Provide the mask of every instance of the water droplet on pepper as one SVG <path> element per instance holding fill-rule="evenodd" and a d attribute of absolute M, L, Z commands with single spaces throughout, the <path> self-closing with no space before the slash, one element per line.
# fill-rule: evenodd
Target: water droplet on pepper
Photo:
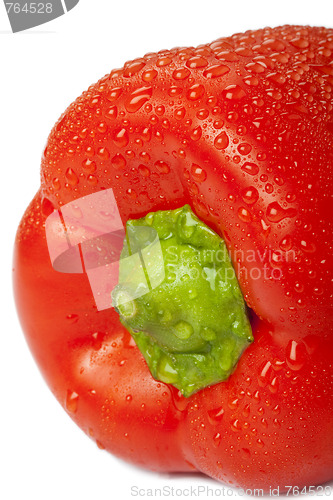
<path fill-rule="evenodd" d="M 75 391 L 68 390 L 67 393 L 66 397 L 65 406 L 68 412 L 73 413 L 73 414 L 77 412 L 79 396 Z"/>
<path fill-rule="evenodd" d="M 266 211 L 267 219 L 271 222 L 279 222 L 284 219 L 286 218 L 290 218 L 295 217 L 297 213 L 296 209 L 292 208 L 284 209 L 280 206 L 278 202 L 274 202 L 270 204 L 269 204 Z"/>
<path fill-rule="evenodd" d="M 228 147 L 229 143 L 229 138 L 225 131 L 223 131 L 215 138 L 214 142 L 214 146 L 219 150 L 225 149 Z"/>
<path fill-rule="evenodd" d="M 71 167 L 66 170 L 65 177 L 66 179 L 69 184 L 73 186 L 77 185 L 79 181 L 78 177 Z"/>
<path fill-rule="evenodd" d="M 243 171 L 251 175 L 255 175 L 258 174 L 259 170 L 259 166 L 253 163 L 247 162 L 246 163 L 245 162 L 241 168 Z"/>
<path fill-rule="evenodd" d="M 128 112 L 133 113 L 137 112 L 151 97 L 152 95 L 152 87 L 148 86 L 144 86 L 144 87 L 139 88 L 132 92 L 126 100 L 125 103 L 125 107 Z"/>

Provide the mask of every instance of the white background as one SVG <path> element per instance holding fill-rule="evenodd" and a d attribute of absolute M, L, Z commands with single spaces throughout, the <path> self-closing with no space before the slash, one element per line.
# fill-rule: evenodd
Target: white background
<path fill-rule="evenodd" d="M 67 105 L 92 83 L 115 67 L 121 66 L 125 61 L 152 51 L 187 45 L 197 45 L 244 30 L 283 24 L 304 24 L 333 26 L 333 6 L 330 1 L 320 0 L 313 1 L 282 0 L 271 2 L 267 0 L 166 0 L 80 0 L 79 4 L 67 14 L 47 24 L 22 33 L 12 34 L 3 3 L 0 3 L 0 135 L 1 273 L 1 353 L 0 370 L 1 396 L 0 429 L 1 434 L 0 451 L 3 461 L 0 471 L 0 498 L 7 500 L 22 500 L 131 499 L 130 487 L 150 488 L 204 486 L 218 489 L 222 486 L 203 476 L 163 475 L 153 474 L 133 467 L 100 450 L 75 426 L 50 393 L 38 371 L 25 342 L 16 314 L 12 296 L 11 273 L 12 250 L 16 227 L 27 205 L 38 188 L 40 157 L 50 129 Z"/>

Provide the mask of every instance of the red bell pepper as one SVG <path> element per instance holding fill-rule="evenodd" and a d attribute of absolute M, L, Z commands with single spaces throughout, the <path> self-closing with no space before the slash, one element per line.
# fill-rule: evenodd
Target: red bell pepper
<path fill-rule="evenodd" d="M 331 299 L 333 116 L 333 29 L 285 26 L 237 34 L 202 46 L 161 51 L 130 62 L 99 80 L 70 105 L 51 131 L 42 159 L 41 187 L 25 213 L 17 233 L 14 263 L 14 284 L 18 311 L 30 348 L 53 393 L 74 421 L 101 447 L 127 460 L 154 470 L 183 471 L 198 470 L 228 484 L 249 488 L 310 487 L 333 478 L 333 348 Z M 80 211 L 103 193 L 114 197 L 118 220 L 118 241 L 111 252 L 101 230 L 80 226 Z M 93 278 L 84 241 L 89 233 L 107 263 L 94 262 L 102 276 L 116 261 L 111 254 L 121 257 L 116 287 L 104 287 L 106 304 L 100 305 L 100 293 L 92 291 Z M 151 268 L 141 266 L 145 248 L 158 241 Z M 159 283 L 138 294 L 139 271 L 151 282 L 158 275 Z M 60 247 L 67 242 L 68 262 L 59 262 Z M 140 256 L 137 267 L 127 267 L 136 254 Z M 52 239 L 60 241 L 58 250 L 53 249 Z M 70 224 L 69 210 L 76 214 Z"/>

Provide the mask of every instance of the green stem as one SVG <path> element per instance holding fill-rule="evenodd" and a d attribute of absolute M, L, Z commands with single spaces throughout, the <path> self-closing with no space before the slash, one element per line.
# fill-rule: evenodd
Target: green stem
<path fill-rule="evenodd" d="M 127 234 L 120 262 L 119 273 L 119 283 L 112 293 L 113 305 L 119 313 L 122 322 L 132 335 L 144 357 L 154 378 L 173 385 L 187 397 L 205 387 L 228 379 L 243 351 L 253 339 L 244 301 L 224 241 L 213 231 L 195 216 L 190 207 L 186 206 L 175 210 L 149 213 L 145 218 L 127 221 Z"/>

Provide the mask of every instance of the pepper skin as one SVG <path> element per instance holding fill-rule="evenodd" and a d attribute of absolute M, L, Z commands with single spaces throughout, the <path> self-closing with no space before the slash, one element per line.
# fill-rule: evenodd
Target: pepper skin
<path fill-rule="evenodd" d="M 225 483 L 247 488 L 302 487 L 323 483 L 333 478 L 333 350 L 331 296 L 332 222 L 331 218 L 333 143 L 333 29 L 294 26 L 284 26 L 240 33 L 197 48 L 175 48 L 128 62 L 93 85 L 66 110 L 52 130 L 42 159 L 41 187 L 22 219 L 17 235 L 14 260 L 14 286 L 18 311 L 27 340 L 38 364 L 53 393 L 78 425 L 103 448 L 129 461 L 156 470 L 184 471 L 197 469 Z M 113 308 L 98 312 L 85 274 L 61 274 L 52 268 L 46 244 L 44 224 L 49 214 L 75 199 L 112 187 L 123 223 L 160 210 L 174 210 L 189 204 L 196 216 L 225 240 L 249 313 L 254 340 L 241 357 L 229 379 L 185 398 L 173 386 L 154 380 L 142 356 Z"/>

